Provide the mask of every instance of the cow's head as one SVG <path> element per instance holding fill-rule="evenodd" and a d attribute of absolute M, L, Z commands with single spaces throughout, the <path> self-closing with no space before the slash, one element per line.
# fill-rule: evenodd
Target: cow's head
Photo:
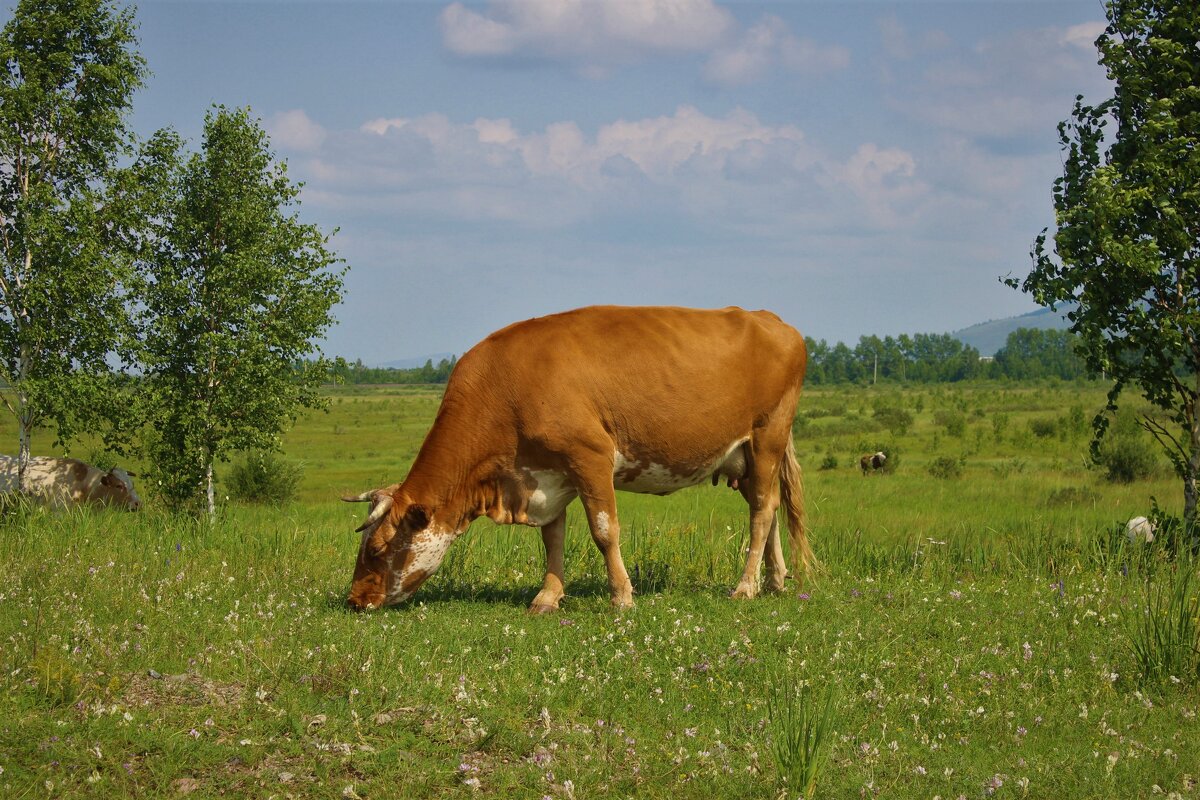
<path fill-rule="evenodd" d="M 91 494 L 91 499 L 102 504 L 120 507 L 133 511 L 141 509 L 141 501 L 134 489 L 132 479 L 135 474 L 115 467 L 102 475 L 98 485 L 93 488 Z"/>
<path fill-rule="evenodd" d="M 436 571 L 456 533 L 435 523 L 433 511 L 426 506 L 409 500 L 397 484 L 389 487 L 342 499 L 348 502 L 370 501 L 371 509 L 367 519 L 357 530 L 363 534 L 348 600 L 349 605 L 356 610 L 365 610 L 399 603 L 411 596 L 424 581 Z"/>

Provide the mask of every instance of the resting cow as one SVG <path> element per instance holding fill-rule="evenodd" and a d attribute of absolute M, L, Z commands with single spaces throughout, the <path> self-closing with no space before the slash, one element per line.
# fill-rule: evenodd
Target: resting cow
<path fill-rule="evenodd" d="M 887 458 L 886 454 L 881 451 L 873 454 L 863 455 L 860 459 L 860 467 L 864 476 L 873 471 L 882 469 L 885 463 Z"/>
<path fill-rule="evenodd" d="M 563 555 L 566 506 L 577 497 L 582 501 L 593 539 L 604 558 L 613 606 L 632 606 L 632 587 L 621 555 L 615 489 L 662 495 L 724 475 L 750 505 L 750 542 L 745 568 L 732 596 L 747 599 L 757 594 L 759 566 L 766 555 L 766 589 L 782 591 L 787 574 L 776 513 L 781 503 L 787 515 L 794 568 L 807 574 L 815 564 L 805 530 L 801 475 L 790 434 L 807 358 L 803 336 L 768 311 L 611 307 L 591 307 L 517 323 L 492 334 L 462 357 L 451 376 L 435 420 L 404 482 L 343 500 L 370 502 L 348 601 L 356 610 L 394 604 L 410 597 L 439 566 L 449 546 L 477 518 L 540 527 L 548 561 L 543 584 L 529 611 L 556 611 L 563 596 Z"/>
<path fill-rule="evenodd" d="M 134 474 L 118 468 L 105 471 L 74 458 L 32 457 L 27 466 L 27 483 L 33 497 L 47 504 L 62 508 L 85 504 L 111 506 L 135 511 L 140 509 L 142 502 L 134 490 L 132 480 Z M 18 458 L 2 454 L 0 458 L 0 492 L 15 492 L 19 490 L 18 473 Z"/>

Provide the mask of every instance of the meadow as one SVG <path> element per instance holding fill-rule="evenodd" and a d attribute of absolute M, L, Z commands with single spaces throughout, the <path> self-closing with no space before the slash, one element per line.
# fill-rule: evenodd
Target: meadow
<path fill-rule="evenodd" d="M 531 618 L 524 610 L 540 585 L 543 559 L 538 531 L 476 522 L 412 602 L 359 615 L 344 606 L 365 507 L 336 499 L 401 479 L 436 411 L 439 393 L 429 387 L 348 387 L 332 390 L 330 410 L 305 415 L 284 442 L 285 458 L 305 468 L 295 503 L 274 507 L 226 502 L 213 524 L 172 517 L 155 509 L 153 487 L 139 486 L 148 508 L 137 514 L 12 508 L 0 522 L 0 796 L 7 798 L 137 797 L 360 798 L 795 798 L 803 789 L 776 748 L 801 724 L 782 711 L 816 714 L 822 766 L 807 796 L 825 798 L 1067 798 L 1200 797 L 1200 694 L 1196 675 L 1148 674 L 1136 647 L 1147 618 L 1163 615 L 1163 595 L 1196 567 L 1123 546 L 1123 522 L 1158 505 L 1179 514 L 1182 490 L 1164 462 L 1133 484 L 1110 483 L 1089 463 L 1087 422 L 1105 401 L 1099 384 L 815 388 L 804 391 L 795 431 L 820 577 L 781 595 L 736 602 L 726 596 L 740 572 L 749 521 L 740 495 L 705 485 L 664 498 L 619 495 L 623 553 L 636 589 L 634 610 L 611 610 L 602 567 L 576 503 L 568 514 L 565 599 L 560 614 Z M 857 456 L 885 446 L 892 455 L 890 471 L 863 477 Z"/>

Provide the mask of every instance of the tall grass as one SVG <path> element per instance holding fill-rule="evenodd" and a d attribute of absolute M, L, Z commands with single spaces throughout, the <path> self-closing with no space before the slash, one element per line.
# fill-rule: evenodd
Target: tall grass
<path fill-rule="evenodd" d="M 833 685 L 829 683 L 821 694 L 806 684 L 796 689 L 788 675 L 779 673 L 771 681 L 772 688 L 768 696 L 768 713 L 771 727 L 772 751 L 782 790 L 787 797 L 800 797 L 804 800 L 814 800 L 817 784 L 831 751 L 834 724 L 837 712 Z"/>

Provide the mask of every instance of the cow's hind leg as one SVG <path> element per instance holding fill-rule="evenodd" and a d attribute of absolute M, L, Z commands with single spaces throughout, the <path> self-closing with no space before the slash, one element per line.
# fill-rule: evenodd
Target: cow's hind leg
<path fill-rule="evenodd" d="M 784 591 L 785 587 L 785 579 L 789 576 L 781 544 L 779 519 L 777 513 L 773 517 L 765 549 L 766 576 L 763 587 L 764 591 L 776 593 Z"/>
<path fill-rule="evenodd" d="M 749 599 L 757 596 L 759 573 L 765 551 L 774 534 L 774 538 L 768 558 L 771 571 L 770 580 L 782 587 L 782 576 L 787 572 L 783 565 L 782 549 L 779 543 L 776 513 L 779 503 L 779 493 L 776 470 L 772 467 L 762 468 L 759 460 L 754 466 L 749 478 L 738 487 L 750 506 L 750 539 L 744 571 L 731 596 L 740 599 Z M 780 549 L 776 559 L 775 549 Z"/>
<path fill-rule="evenodd" d="M 559 517 L 550 523 L 541 527 L 541 531 L 546 553 L 546 572 L 542 588 L 531 604 L 529 611 L 532 615 L 557 611 L 564 592 L 563 565 L 566 515 L 565 510 Z"/>

